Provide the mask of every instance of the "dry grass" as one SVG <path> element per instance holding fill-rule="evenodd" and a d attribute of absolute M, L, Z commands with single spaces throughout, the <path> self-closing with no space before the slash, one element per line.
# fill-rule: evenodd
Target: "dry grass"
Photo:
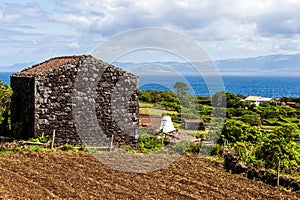
<path fill-rule="evenodd" d="M 179 114 L 175 111 L 169 111 L 160 109 L 150 108 L 141 108 L 139 109 L 140 115 L 160 116 L 162 116 L 164 114 Z"/>

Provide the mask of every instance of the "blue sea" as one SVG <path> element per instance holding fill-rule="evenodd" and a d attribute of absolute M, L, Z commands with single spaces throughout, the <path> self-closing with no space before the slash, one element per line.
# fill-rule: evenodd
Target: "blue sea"
<path fill-rule="evenodd" d="M 14 72 L 0 72 L 0 80 L 2 80 L 2 81 L 10 84 L 10 75 Z"/>
<path fill-rule="evenodd" d="M 275 77 L 261 76 L 254 77 L 252 76 L 248 77 L 244 76 L 224 76 L 220 78 L 221 82 L 217 82 L 218 87 L 215 88 L 224 88 L 226 92 L 231 92 L 235 94 L 242 94 L 246 96 L 254 95 L 266 97 L 300 97 L 300 77 L 283 77 L 273 76 Z M 213 92 L 207 89 L 211 87 L 212 83 L 207 84 L 203 78 L 199 76 L 186 76 L 182 77 L 170 76 L 140 76 L 140 90 L 165 90 L 174 91 L 173 87 L 176 82 L 180 81 L 185 82 L 189 85 L 191 89 L 191 93 L 200 96 L 211 96 Z M 11 72 L 0 72 L 0 79 L 5 82 L 10 83 L 10 78 Z"/>
<path fill-rule="evenodd" d="M 222 88 L 221 84 L 223 84 L 223 87 L 227 92 L 231 92 L 235 94 L 242 94 L 245 96 L 256 95 L 254 96 L 273 97 L 300 97 L 300 77 L 277 77 L 259 76 L 255 77 L 237 76 L 221 76 L 221 82 L 215 82 L 218 86 L 215 88 Z M 197 76 L 173 77 L 173 76 L 168 77 L 158 76 L 147 76 L 143 77 L 140 77 L 140 90 L 169 90 L 174 91 L 173 86 L 178 81 L 184 81 L 190 86 L 192 94 L 196 94 L 198 96 L 210 96 L 215 92 L 211 92 L 208 88 L 213 87 L 211 83 L 206 84 L 205 80 L 201 77 Z"/>

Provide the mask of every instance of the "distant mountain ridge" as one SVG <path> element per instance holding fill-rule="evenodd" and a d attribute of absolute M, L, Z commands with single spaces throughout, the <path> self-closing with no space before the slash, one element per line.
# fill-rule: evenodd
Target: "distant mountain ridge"
<path fill-rule="evenodd" d="M 219 60 L 214 62 L 219 71 L 221 75 L 242 76 L 300 76 L 300 54 L 286 55 L 279 54 L 275 55 L 263 56 L 258 57 L 242 58 Z M 133 69 L 142 66 L 152 66 L 158 75 L 167 68 L 163 66 L 166 66 L 175 70 L 180 73 L 193 75 L 194 74 L 198 74 L 194 68 L 191 63 L 173 62 L 164 62 L 142 63 L 126 63 L 116 62 L 112 64 L 114 64 L 118 67 L 125 69 Z M 208 63 L 200 63 L 200 67 L 202 64 L 204 67 Z M 155 71 L 152 72 L 155 73 Z"/>
<path fill-rule="evenodd" d="M 258 57 L 238 59 L 232 59 L 220 60 L 215 62 L 221 73 L 225 75 L 245 75 L 243 74 L 250 75 L 279 75 L 296 76 L 300 76 L 300 54 L 286 55 L 278 54 L 276 55 L 262 56 Z"/>
<path fill-rule="evenodd" d="M 214 62 L 218 69 L 221 75 L 252 76 L 266 76 L 264 75 L 273 76 L 300 76 L 300 54 L 285 55 L 281 54 L 276 55 L 262 56 L 258 57 L 240 58 L 218 60 Z M 169 61 L 171 62 L 147 62 L 141 63 L 121 62 L 117 62 L 111 63 L 118 67 L 131 72 L 139 74 L 140 73 L 144 75 L 167 75 L 175 71 L 179 73 L 185 74 L 189 75 L 198 74 L 194 68 L 191 63 L 177 62 Z M 0 67 L 0 72 L 17 72 L 36 64 L 35 62 L 30 62 L 28 63 L 19 63 L 12 66 L 6 67 Z M 207 63 L 200 63 L 200 65 L 207 65 Z"/>

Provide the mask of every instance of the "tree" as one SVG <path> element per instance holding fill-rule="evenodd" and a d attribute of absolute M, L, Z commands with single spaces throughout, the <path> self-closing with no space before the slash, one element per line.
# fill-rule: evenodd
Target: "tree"
<path fill-rule="evenodd" d="M 229 108 L 236 108 L 241 107 L 241 101 L 239 97 L 232 93 L 228 92 L 226 92 L 227 106 Z"/>
<path fill-rule="evenodd" d="M 212 106 L 217 107 L 221 107 L 225 108 L 227 106 L 226 93 L 225 91 L 223 91 L 215 93 L 212 97 Z"/>
<path fill-rule="evenodd" d="M 236 143 L 238 141 L 242 141 L 244 137 L 243 137 L 246 131 L 246 129 L 250 126 L 245 123 L 241 121 L 237 120 L 233 120 L 229 119 L 230 120 L 226 120 L 226 122 L 223 127 L 221 135 L 221 139 L 224 143 L 226 141 L 229 145 L 230 143 L 232 144 Z"/>
<path fill-rule="evenodd" d="M 235 108 L 244 108 L 249 106 L 250 108 L 250 104 L 246 102 L 242 101 L 241 100 L 239 97 L 234 94 L 229 92 L 228 92 L 223 91 L 215 93 L 212 97 L 212 105 L 216 107 L 220 107 Z"/>
<path fill-rule="evenodd" d="M 174 89 L 176 89 L 178 93 L 184 93 L 182 94 L 188 93 L 186 92 L 190 90 L 190 89 L 187 85 L 186 83 L 182 82 L 176 82 L 174 86 L 173 85 Z"/>
<path fill-rule="evenodd" d="M 9 124 L 10 110 L 11 96 L 13 92 L 12 91 L 11 87 L 9 87 L 9 85 L 0 80 L 0 133 L 3 134 L 7 134 L 7 132 L 9 129 Z"/>
<path fill-rule="evenodd" d="M 151 97 L 152 97 L 149 91 L 139 91 L 139 100 L 144 102 L 151 103 L 152 99 Z"/>
<path fill-rule="evenodd" d="M 236 96 L 240 98 L 241 99 L 245 99 L 246 97 L 242 94 L 237 94 Z"/>
<path fill-rule="evenodd" d="M 261 121 L 260 116 L 259 114 L 246 114 L 242 116 L 241 119 L 242 121 L 251 125 L 252 126 L 259 126 L 261 125 Z"/>
<path fill-rule="evenodd" d="M 266 168 L 276 169 L 278 160 L 280 160 L 283 169 L 287 169 L 292 166 L 296 166 L 300 164 L 300 145 L 293 140 L 299 140 L 299 134 L 295 125 L 287 124 L 282 126 L 274 129 L 267 137 L 262 144 L 261 148 L 257 153 L 260 158 L 265 161 Z"/>

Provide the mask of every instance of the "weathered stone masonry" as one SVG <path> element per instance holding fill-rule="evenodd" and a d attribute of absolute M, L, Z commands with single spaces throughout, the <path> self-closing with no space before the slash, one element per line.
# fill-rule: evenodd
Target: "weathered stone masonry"
<path fill-rule="evenodd" d="M 71 56 L 54 58 L 18 73 L 11 75 L 11 85 L 14 91 L 12 102 L 12 123 L 15 129 L 18 129 L 19 133 L 22 138 L 35 137 L 39 135 L 43 132 L 51 138 L 53 130 L 56 130 L 56 144 L 61 144 L 66 143 L 75 144 L 88 143 L 88 145 L 106 145 L 113 134 L 114 138 L 114 143 L 120 145 L 126 144 L 133 145 L 137 145 L 138 127 L 138 79 L 135 75 L 131 74 L 97 59 L 89 55 Z"/>

